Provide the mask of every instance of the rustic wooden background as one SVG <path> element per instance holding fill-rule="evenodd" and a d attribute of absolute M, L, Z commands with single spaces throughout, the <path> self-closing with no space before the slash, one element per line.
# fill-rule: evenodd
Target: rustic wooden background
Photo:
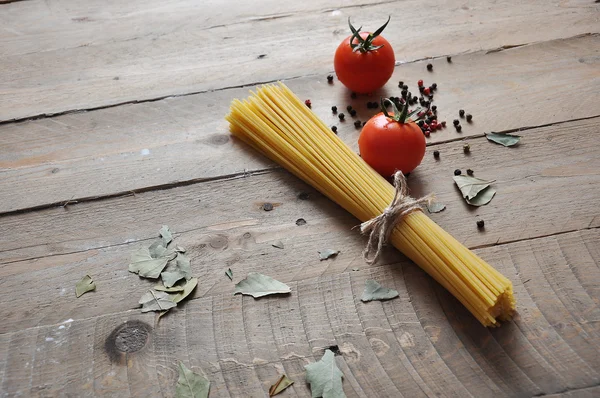
<path fill-rule="evenodd" d="M 270 385 L 284 372 L 297 382 L 280 396 L 310 397 L 303 366 L 320 358 L 325 348 L 335 346 L 347 397 L 454 396 L 545 396 L 590 397 L 600 395 L 600 6 L 595 0 L 502 1 L 435 0 L 172 1 L 0 0 L 0 351 L 0 397 L 174 396 L 178 360 L 209 375 L 212 397 L 264 397 Z M 439 114 L 450 122 L 462 107 L 475 116 L 459 135 L 451 128 L 432 135 L 424 162 L 408 179 L 415 195 L 435 192 L 448 209 L 430 217 L 513 280 L 519 315 L 498 329 L 483 329 L 458 302 L 416 266 L 391 248 L 376 265 L 368 266 L 360 259 L 365 240 L 353 228 L 358 222 L 301 181 L 231 138 L 224 117 L 232 98 L 244 96 L 255 85 L 282 79 L 302 98 L 311 98 L 314 111 L 330 124 L 337 124 L 328 108 L 353 104 L 363 121 L 369 117 L 363 96 L 353 100 L 340 83 L 326 84 L 336 46 L 348 34 L 347 17 L 373 31 L 391 14 L 393 20 L 384 34 L 396 51 L 398 66 L 386 92 L 396 96 L 398 79 L 414 85 L 419 78 L 437 82 Z M 155 237 L 162 224 L 168 224 L 192 257 L 193 272 L 201 278 L 192 299 L 156 323 L 153 314 L 141 314 L 136 301 L 151 284 L 126 271 L 130 253 Z M 464 203 L 450 179 L 455 168 L 473 168 L 479 176 L 496 180 L 497 195 L 489 205 L 475 210 Z M 251 271 L 263 272 L 292 286 L 291 296 L 259 299 L 232 295 L 233 285 L 223 273 L 231 267 L 235 283 Z M 365 279 L 375 279 L 400 291 L 399 299 L 365 304 L 359 301 Z M 124 353 L 115 348 L 114 335 L 129 325 L 144 329 L 138 352 Z M 489 131 L 519 131 L 524 139 L 516 149 L 492 145 L 482 134 Z M 74 284 L 86 273 L 94 278 L 98 290 L 75 299 Z M 350 121 L 339 125 L 340 136 L 355 149 L 358 132 Z M 316 251 L 326 248 L 342 250 L 336 259 L 320 262 Z M 484 233 L 474 226 L 478 216 L 486 221 Z M 271 213 L 260 209 L 264 202 L 277 204 Z M 462 154 L 464 139 L 471 145 L 470 157 Z M 440 161 L 433 160 L 433 149 L 442 152 Z M 424 68 L 429 61 L 435 65 L 431 74 Z M 283 251 L 270 245 L 283 240 Z"/>

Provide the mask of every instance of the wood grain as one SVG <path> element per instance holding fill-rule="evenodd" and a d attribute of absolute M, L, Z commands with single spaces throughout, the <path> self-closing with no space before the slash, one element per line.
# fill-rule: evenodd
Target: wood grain
<path fill-rule="evenodd" d="M 195 298 L 227 291 L 231 287 L 223 272 L 230 266 L 237 282 L 249 271 L 262 272 L 287 282 L 339 273 L 363 265 L 361 255 L 364 239 L 353 229 L 358 223 L 342 209 L 284 171 L 279 171 L 227 181 L 218 181 L 106 200 L 3 217 L 0 229 L 0 274 L 3 291 L 15 297 L 14 301 L 0 303 L 0 309 L 5 315 L 0 332 L 59 322 L 65 312 L 76 320 L 137 307 L 137 301 L 149 284 L 129 273 L 126 268 L 130 254 L 155 236 L 160 225 L 167 224 L 177 233 L 180 244 L 188 249 L 193 259 L 193 267 L 200 280 Z M 439 162 L 428 152 L 423 163 L 408 179 L 415 197 L 434 191 L 447 209 L 430 217 L 469 247 L 480 247 L 600 226 L 596 201 L 600 189 L 597 159 L 600 141 L 588 139 L 598 129 L 599 118 L 528 130 L 518 148 L 507 148 L 490 143 L 484 138 L 470 139 L 471 153 L 467 157 L 462 150 L 462 141 L 435 146 L 441 153 Z M 455 168 L 472 168 L 478 177 L 496 180 L 497 195 L 487 207 L 471 208 L 463 202 L 451 178 Z M 582 294 L 591 298 L 581 301 L 584 313 L 598 304 L 597 285 L 597 251 L 587 257 L 567 246 L 563 255 L 588 265 L 573 270 L 582 280 L 584 290 L 570 295 Z M 74 284 L 85 274 L 92 275 L 98 287 L 96 292 L 74 299 Z M 325 247 L 343 251 L 338 261 L 319 261 L 317 252 Z M 569 186 L 565 186 L 565 177 L 544 175 L 547 169 L 569 167 Z M 382 261 L 389 264 L 398 260 L 400 255 L 389 248 Z M 20 294 L 25 283 L 38 293 L 33 296 Z M 264 202 L 275 203 L 274 211 L 265 212 L 261 207 Z M 485 232 L 477 231 L 476 219 L 485 219 Z M 271 246 L 277 239 L 284 243 L 284 251 Z M 298 199 L 300 192 L 310 192 L 310 200 Z M 295 220 L 303 217 L 308 224 L 297 227 Z M 567 308 L 563 314 L 576 313 L 574 308 Z M 98 293 L 110 288 L 110 296 Z M 551 156 L 557 151 L 564 155 L 559 158 Z M 580 174 L 572 173 L 579 164 Z M 525 168 L 522 159 L 530 160 Z"/>
<path fill-rule="evenodd" d="M 72 114 L 0 126 L 3 139 L 3 150 L 0 155 L 0 213 L 80 199 L 108 195 L 224 176 L 260 169 L 271 168 L 273 164 L 230 137 L 227 124 L 223 119 L 232 98 L 247 96 L 245 88 L 220 91 L 148 103 L 127 105 L 85 113 Z M 600 100 L 600 35 L 583 37 L 538 44 L 489 54 L 483 53 L 454 57 L 451 65 L 444 60 L 435 63 L 435 69 L 431 77 L 424 76 L 424 62 L 403 65 L 397 68 L 393 81 L 403 80 L 414 86 L 417 79 L 427 77 L 427 83 L 437 82 L 440 88 L 436 97 L 440 117 L 450 124 L 462 107 L 474 115 L 474 123 L 463 122 L 463 131 L 460 135 L 451 127 L 431 135 L 431 143 L 480 135 L 486 131 L 502 131 L 599 115 L 597 104 Z M 359 132 L 350 121 L 341 124 L 329 109 L 334 104 L 343 109 L 349 103 L 358 110 L 358 119 L 365 120 L 374 112 L 366 109 L 365 103 L 375 98 L 351 99 L 340 84 L 328 85 L 323 78 L 310 77 L 290 80 L 286 82 L 301 98 L 311 98 L 314 112 L 328 123 L 338 125 L 340 136 L 354 149 Z M 552 170 L 547 173 L 563 175 L 566 169 Z M 487 76 L 474 83 L 473 76 Z M 396 89 L 386 95 L 399 95 Z M 575 166 L 574 173 L 581 173 L 580 167 Z"/>
<path fill-rule="evenodd" d="M 165 317 L 155 327 L 153 316 L 132 310 L 71 322 L 63 317 L 59 323 L 0 334 L 0 347 L 7 353 L 0 362 L 5 370 L 1 391 L 13 395 L 55 395 L 61 386 L 68 386 L 68 392 L 76 396 L 172 395 L 176 381 L 175 368 L 178 360 L 205 372 L 212 382 L 211 396 L 263 396 L 278 374 L 285 372 L 296 382 L 288 395 L 310 397 L 304 378 L 303 365 L 318 359 L 326 348 L 334 345 L 339 353 L 336 360 L 345 377 L 344 388 L 347 396 L 433 396 L 437 392 L 449 397 L 479 396 L 492 392 L 498 396 L 530 396 L 563 392 L 593 394 L 600 380 L 595 357 L 600 351 L 600 339 L 594 338 L 582 345 L 580 330 L 585 327 L 598 328 L 596 313 L 586 312 L 566 323 L 553 321 L 553 300 L 559 300 L 564 308 L 581 306 L 580 298 L 568 295 L 568 289 L 583 290 L 572 268 L 589 265 L 585 256 L 571 259 L 568 268 L 562 255 L 546 256 L 549 247 L 570 247 L 588 255 L 586 245 L 599 246 L 600 230 L 596 228 L 480 249 L 475 251 L 512 279 L 520 311 L 515 320 L 495 329 L 485 329 L 453 298 L 416 266 L 405 261 L 289 282 L 293 293 L 289 295 L 259 299 L 231 295 L 232 283 L 228 292 L 191 300 Z M 149 326 L 149 337 L 141 350 L 126 355 L 107 351 L 107 343 L 113 331 L 141 321 Z M 400 297 L 391 301 L 362 303 L 359 298 L 366 279 L 374 279 L 399 291 Z M 531 283 L 522 263 L 544 283 Z M 66 370 L 54 372 L 53 361 L 69 365 Z M 559 279 L 568 281 L 567 287 L 556 283 Z"/>
<path fill-rule="evenodd" d="M 335 1 L 281 2 L 276 1 L 250 2 L 241 7 L 234 1 L 209 1 L 206 8 L 193 1 L 173 2 L 135 0 L 124 6 L 116 0 L 99 6 L 73 0 L 33 1 L 4 5 L 0 23 L 6 33 L 0 43 L 3 55 L 3 81 L 0 87 L 0 121 L 157 98 L 311 74 L 324 74 L 332 70 L 332 56 L 339 42 L 348 35 L 347 19 L 350 15 L 359 24 L 372 31 L 382 24 L 386 15 L 394 15 L 394 21 L 385 32 L 401 62 L 436 56 L 497 48 L 597 32 L 598 5 L 591 2 L 554 0 L 550 3 L 525 3 L 513 0 L 468 5 L 458 0 L 448 2 L 396 1 L 364 1 L 348 3 L 346 7 Z M 404 12 L 418 8 L 427 12 Z"/>

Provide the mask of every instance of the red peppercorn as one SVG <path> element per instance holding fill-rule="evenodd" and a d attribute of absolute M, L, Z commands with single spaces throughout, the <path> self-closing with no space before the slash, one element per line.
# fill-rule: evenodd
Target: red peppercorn
<path fill-rule="evenodd" d="M 426 130 L 424 133 L 425 137 L 430 137 L 430 131 Z"/>
<path fill-rule="evenodd" d="M 437 127 L 438 130 L 441 130 L 443 126 L 441 125 L 443 124 L 438 124 Z"/>
<path fill-rule="evenodd" d="M 441 123 L 442 127 L 444 127 L 445 129 L 446 125 L 446 121 L 442 121 Z"/>
<path fill-rule="evenodd" d="M 432 114 L 432 111 L 428 111 L 427 114 L 428 116 L 432 116 L 433 112 Z"/>
<path fill-rule="evenodd" d="M 418 85 L 419 87 L 423 87 L 424 83 L 423 80 L 418 80 Z"/>
<path fill-rule="evenodd" d="M 430 126 L 426 123 L 424 123 L 422 127 L 424 129 L 428 129 Z"/>
<path fill-rule="evenodd" d="M 305 100 L 305 105 L 310 108 L 311 108 L 311 106 L 312 104 L 310 99 L 306 99 L 308 100 Z"/>
<path fill-rule="evenodd" d="M 429 96 L 431 92 L 430 88 L 428 87 L 424 89 L 423 92 L 424 95 Z"/>

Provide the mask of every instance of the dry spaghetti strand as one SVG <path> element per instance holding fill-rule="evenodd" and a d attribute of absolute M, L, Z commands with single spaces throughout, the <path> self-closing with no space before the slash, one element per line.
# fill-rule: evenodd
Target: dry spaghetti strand
<path fill-rule="evenodd" d="M 394 188 L 349 148 L 284 84 L 262 86 L 245 101 L 234 100 L 226 118 L 230 123 L 231 132 L 245 142 L 280 164 L 337 203 L 363 222 L 380 215 L 390 203 L 394 195 Z M 390 242 L 417 264 L 450 292 L 485 326 L 498 326 L 500 321 L 511 319 L 515 306 L 511 282 L 500 273 L 460 243 L 420 211 L 414 211 L 403 218 L 390 235 Z"/>

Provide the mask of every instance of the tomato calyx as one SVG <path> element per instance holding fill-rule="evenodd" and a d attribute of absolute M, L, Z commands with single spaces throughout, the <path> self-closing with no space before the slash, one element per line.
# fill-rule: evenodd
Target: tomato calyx
<path fill-rule="evenodd" d="M 419 114 L 422 110 L 421 108 L 417 108 L 412 111 L 408 112 L 409 106 L 408 101 L 405 101 L 403 106 L 402 111 L 399 111 L 394 101 L 393 101 L 388 98 L 381 98 L 381 109 L 383 114 L 388 118 L 401 124 L 415 121 L 421 119 L 426 113 L 424 111 L 420 117 Z M 388 103 L 392 105 L 393 115 L 388 112 L 386 105 Z M 412 116 L 416 114 L 418 116 L 413 121 Z"/>
<path fill-rule="evenodd" d="M 348 22 L 352 35 L 350 39 L 350 45 L 353 51 L 354 52 L 358 52 L 365 53 L 369 51 L 374 51 L 384 46 L 382 45 L 373 45 L 373 40 L 380 35 L 387 26 L 392 16 L 388 16 L 388 19 L 386 23 L 380 27 L 373 33 L 369 33 L 366 38 L 361 37 L 360 32 L 362 26 L 357 29 L 350 23 L 350 18 L 348 18 Z M 356 40 L 359 43 L 355 43 L 355 38 Z"/>

